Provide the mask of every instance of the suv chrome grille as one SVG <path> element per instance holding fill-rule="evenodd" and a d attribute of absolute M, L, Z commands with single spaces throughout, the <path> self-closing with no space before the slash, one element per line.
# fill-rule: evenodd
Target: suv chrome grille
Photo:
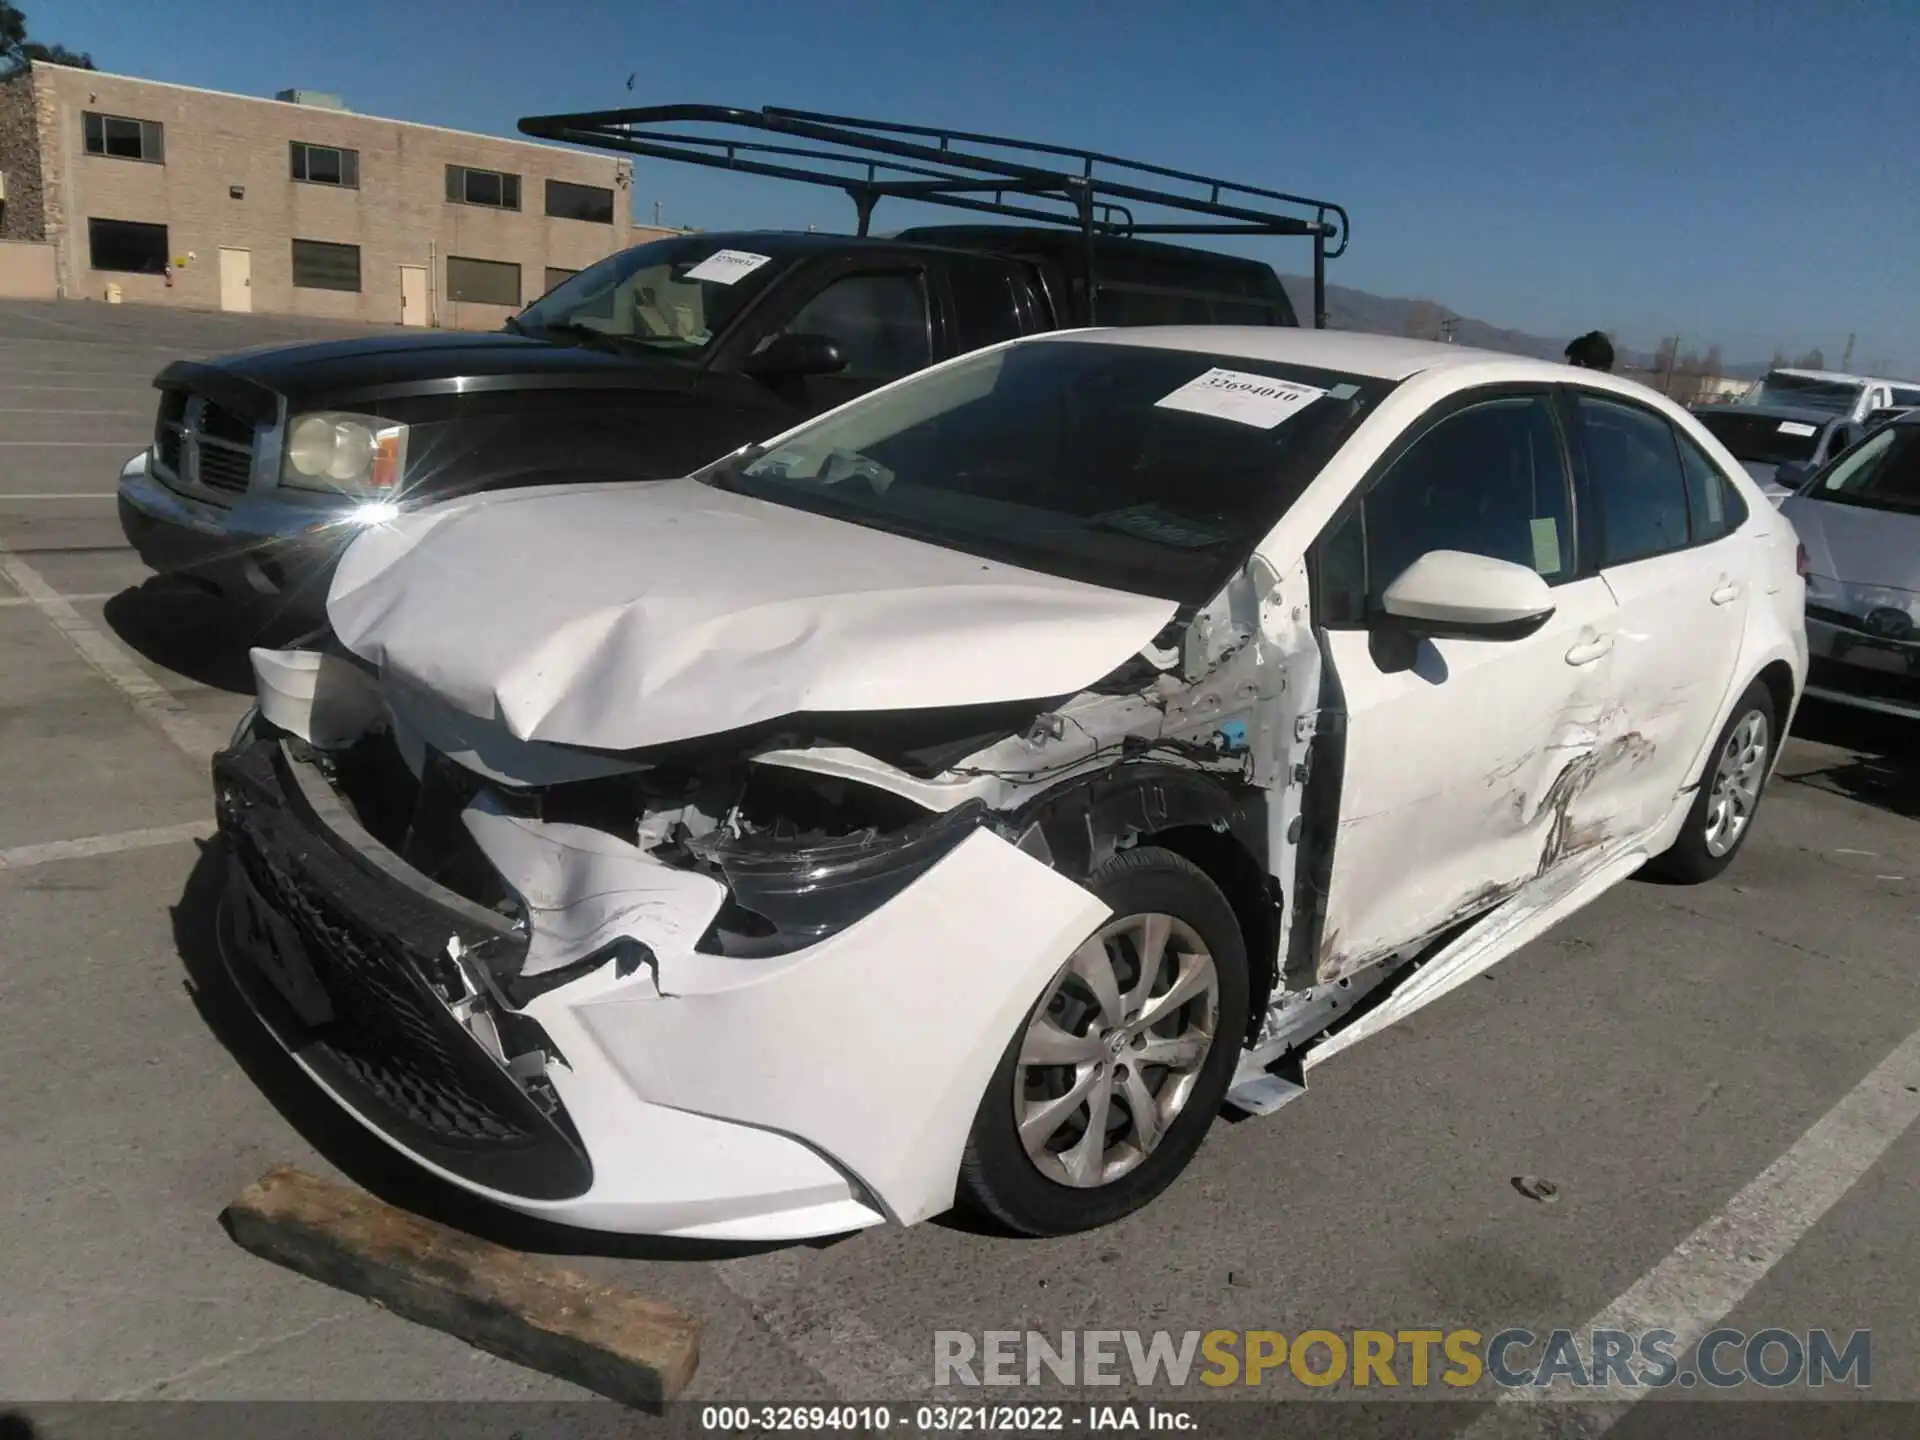
<path fill-rule="evenodd" d="M 245 418 L 201 396 L 166 390 L 162 395 L 155 431 L 155 459 L 162 478 L 205 489 L 215 495 L 237 496 L 250 485 L 257 429 Z"/>

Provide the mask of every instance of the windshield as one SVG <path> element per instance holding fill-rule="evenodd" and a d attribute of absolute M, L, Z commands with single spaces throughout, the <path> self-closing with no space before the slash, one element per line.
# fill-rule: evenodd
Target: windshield
<path fill-rule="evenodd" d="M 1920 513 L 1920 426 L 1900 423 L 1879 430 L 1826 469 L 1804 492 L 1808 497 L 1884 510 Z"/>
<path fill-rule="evenodd" d="M 1758 415 L 1737 410 L 1708 408 L 1694 411 L 1695 418 L 1740 461 L 1775 465 L 1812 460 L 1816 451 L 1823 424 L 1810 421 L 1783 420 L 1775 416 Z"/>
<path fill-rule="evenodd" d="M 657 241 L 615 254 L 569 278 L 525 310 L 510 324 L 520 332 L 563 343 L 594 344 L 686 357 L 702 354 L 740 311 L 784 266 L 784 262 L 746 249 L 728 249 L 710 238 L 691 236 Z"/>
<path fill-rule="evenodd" d="M 1755 406 L 1772 405 L 1811 409 L 1842 416 L 1851 414 L 1862 392 L 1862 386 L 1853 382 L 1815 379 L 1771 371 L 1745 398 L 1744 403 Z"/>
<path fill-rule="evenodd" d="M 707 483 L 1067 578 L 1195 605 L 1210 600 L 1392 384 L 1374 379 L 1259 361 L 1121 344 L 1043 341 L 977 355 L 923 374 L 837 411 L 770 448 L 748 450 L 702 472 Z"/>

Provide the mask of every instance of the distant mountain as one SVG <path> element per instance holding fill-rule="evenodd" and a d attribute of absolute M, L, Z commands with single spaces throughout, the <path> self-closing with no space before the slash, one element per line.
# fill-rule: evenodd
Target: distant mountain
<path fill-rule="evenodd" d="M 1461 314 L 1432 301 L 1382 296 L 1330 283 L 1326 290 L 1331 328 L 1392 335 L 1408 335 L 1435 339 L 1448 338 L 1461 345 L 1547 360 L 1561 360 L 1572 336 L 1548 337 L 1500 327 Z M 1311 277 L 1283 276 L 1284 283 L 1304 323 L 1311 323 Z M 1728 363 L 1722 367 L 1729 378 L 1758 379 L 1768 368 L 1765 363 Z M 1653 355 L 1622 349 L 1617 356 L 1617 367 L 1627 369 L 1653 365 Z"/>

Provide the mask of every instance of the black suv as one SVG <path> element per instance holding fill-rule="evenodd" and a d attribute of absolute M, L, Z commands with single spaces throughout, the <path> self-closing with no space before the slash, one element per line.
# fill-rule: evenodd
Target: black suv
<path fill-rule="evenodd" d="M 1312 241 L 1314 323 L 1324 322 L 1324 261 L 1345 251 L 1348 217 L 1337 204 L 1080 150 L 962 132 L 790 110 L 679 105 L 522 119 L 521 131 L 540 138 L 832 187 L 855 201 L 858 237 L 747 231 L 689 234 L 631 248 L 570 277 L 494 334 L 409 334 L 253 351 L 164 369 L 153 445 L 124 466 L 118 495 L 122 528 L 145 561 L 284 619 L 324 625 L 327 584 L 339 555 L 360 530 L 404 506 L 505 486 L 673 478 L 932 363 L 1021 335 L 1091 323 L 1296 325 L 1296 313 L 1274 270 L 1258 261 L 1139 238 L 1146 235 L 1296 236 Z M 873 206 L 885 196 L 1042 224 L 932 226 L 869 239 Z"/>
<path fill-rule="evenodd" d="M 616 254 L 566 280 L 495 333 L 412 333 L 257 350 L 163 369 L 154 444 L 123 468 L 118 495 L 122 528 L 145 562 L 302 623 L 320 623 L 333 562 L 359 527 L 391 506 L 516 485 L 672 478 L 926 365 L 1014 336 L 1085 323 L 1085 288 L 1072 266 L 1081 238 L 1068 232 L 1004 226 L 914 230 L 892 240 L 771 232 L 708 233 L 664 239 Z M 1101 237 L 1097 310 L 1104 323 L 1296 324 L 1295 313 L 1273 269 L 1258 262 L 1166 245 Z"/>

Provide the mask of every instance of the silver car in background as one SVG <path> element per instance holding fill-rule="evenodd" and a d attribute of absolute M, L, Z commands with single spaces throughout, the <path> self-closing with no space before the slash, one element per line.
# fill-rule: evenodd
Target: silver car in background
<path fill-rule="evenodd" d="M 1816 475 L 1779 507 L 1797 530 L 1807 555 L 1807 628 L 1811 658 L 1807 695 L 1834 703 L 1920 720 L 1920 412 L 1911 412 L 1879 428 Z"/>

